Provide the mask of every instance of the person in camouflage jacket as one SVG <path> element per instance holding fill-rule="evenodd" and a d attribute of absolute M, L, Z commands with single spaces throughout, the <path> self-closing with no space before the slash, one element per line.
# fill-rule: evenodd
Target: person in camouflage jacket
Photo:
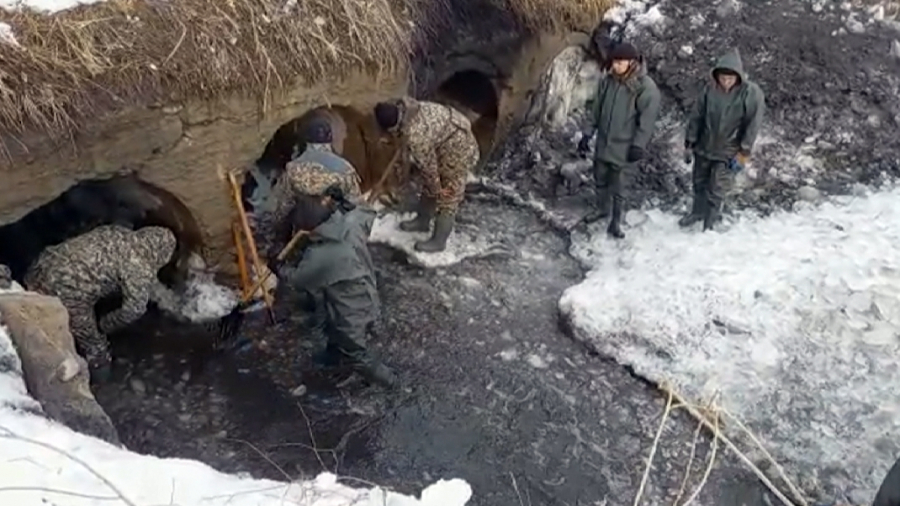
<path fill-rule="evenodd" d="M 256 215 L 256 233 L 261 250 L 274 257 L 283 245 L 280 241 L 274 241 L 276 227 L 285 221 L 293 207 L 296 196 L 310 190 L 320 193 L 332 185 L 338 185 L 347 196 L 354 200 L 360 197 L 360 177 L 351 163 L 333 151 L 331 126 L 327 120 L 315 117 L 308 125 L 305 133 L 306 149 L 301 155 L 287 164 L 284 172 L 275 183 L 269 200 L 269 209 Z"/>
<path fill-rule="evenodd" d="M 158 279 L 158 271 L 172 259 L 176 248 L 176 237 L 169 229 L 161 227 L 146 227 L 135 230 L 116 225 L 104 225 L 57 245 L 47 247 L 29 268 L 24 279 L 27 290 L 57 297 L 69 313 L 70 327 L 77 346 L 88 363 L 94 380 L 103 381 L 108 374 L 111 360 L 106 335 L 134 322 L 145 313 L 149 301 L 175 297 Z M 98 323 L 95 317 L 95 305 L 100 299 L 120 292 L 124 301 L 120 308 L 104 316 Z"/>
<path fill-rule="evenodd" d="M 374 113 L 379 126 L 390 134 L 401 138 L 399 167 L 392 167 L 387 170 L 399 170 L 405 177 L 411 164 L 418 167 L 422 180 L 422 189 L 415 218 L 400 225 L 401 230 L 408 232 L 427 232 L 431 227 L 431 220 L 435 221 L 433 234 L 429 240 L 416 242 L 414 246 L 416 250 L 424 252 L 442 252 L 453 229 L 456 212 L 464 197 L 467 176 L 477 164 L 480 156 L 479 149 L 470 121 L 464 114 L 449 106 L 405 97 L 398 100 L 376 104 Z"/>

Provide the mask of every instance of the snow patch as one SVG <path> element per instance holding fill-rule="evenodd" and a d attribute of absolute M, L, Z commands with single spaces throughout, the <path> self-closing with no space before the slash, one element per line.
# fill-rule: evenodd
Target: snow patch
<path fill-rule="evenodd" d="M 11 11 L 27 9 L 44 12 L 50 14 L 70 9 L 82 5 L 96 4 L 106 0 L 0 0 L 0 8 Z"/>
<path fill-rule="evenodd" d="M 818 207 L 807 204 L 795 213 L 778 212 L 766 218 L 743 214 L 726 233 L 703 233 L 681 230 L 676 223 L 679 217 L 656 210 L 647 211 L 643 223 L 626 231 L 627 239 L 615 243 L 601 234 L 573 237 L 572 254 L 591 269 L 583 282 L 565 291 L 558 306 L 570 320 L 577 336 L 653 381 L 669 380 L 690 397 L 706 398 L 719 390 L 724 407 L 747 423 L 793 473 L 818 473 L 835 489 L 855 488 L 871 498 L 900 448 L 893 435 L 900 433 L 900 400 L 895 391 L 900 375 L 896 365 L 900 348 L 900 200 L 900 188 L 863 197 L 838 197 Z"/>
<path fill-rule="evenodd" d="M 414 246 L 415 242 L 428 239 L 432 233 L 407 233 L 399 229 L 399 223 L 414 217 L 414 213 L 387 213 L 376 218 L 369 239 L 370 243 L 383 244 L 403 251 L 413 263 L 427 268 L 447 266 L 456 264 L 466 259 L 484 257 L 496 253 L 498 249 L 503 249 L 502 245 L 491 241 L 476 227 L 462 223 L 458 220 L 448 240 L 446 249 L 442 252 L 432 253 L 424 253 L 415 250 Z"/>
<path fill-rule="evenodd" d="M 40 410 L 39 404 L 29 397 L 22 377 L 21 364 L 5 327 L 0 324 L 0 456 L 0 486 L 3 504 L 30 506 L 58 504 L 61 499 L 69 506 L 99 506 L 112 503 L 205 505 L 214 506 L 262 506 L 288 504 L 312 506 L 464 506 L 472 496 L 471 486 L 461 479 L 441 480 L 423 490 L 420 500 L 378 488 L 356 489 L 339 484 L 335 475 L 323 472 L 314 480 L 291 483 L 253 479 L 221 473 L 200 462 L 183 459 L 163 459 L 134 453 L 94 438 L 77 433 L 58 423 L 22 410 Z M 20 286 L 0 293 L 21 291 Z M 109 481 L 104 484 L 98 475 Z"/>
<path fill-rule="evenodd" d="M 187 288 L 182 296 L 182 303 L 179 309 L 181 315 L 193 322 L 207 321 L 219 318 L 229 313 L 240 300 L 237 292 L 230 288 L 211 282 L 192 281 L 187 284 Z"/>
<path fill-rule="evenodd" d="M 14 46 L 19 46 L 19 45 L 12 28 L 9 24 L 0 22 L 0 43 L 10 44 Z"/>

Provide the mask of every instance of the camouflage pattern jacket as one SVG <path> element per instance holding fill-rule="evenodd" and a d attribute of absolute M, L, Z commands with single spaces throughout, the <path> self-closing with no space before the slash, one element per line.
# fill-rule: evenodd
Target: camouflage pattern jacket
<path fill-rule="evenodd" d="M 476 165 L 480 156 L 478 143 L 472 131 L 471 122 L 463 113 L 451 107 L 437 103 L 404 98 L 401 102 L 403 111 L 401 133 L 405 141 L 402 149 L 406 149 L 406 155 L 401 157 L 401 164 L 413 164 L 418 167 L 422 178 L 423 194 L 438 199 L 438 210 L 454 211 L 462 199 L 468 174 Z M 408 172 L 407 167 L 400 167 L 401 173 Z"/>
<path fill-rule="evenodd" d="M 172 294 L 157 278 L 158 271 L 173 258 L 177 240 L 170 230 L 160 227 L 146 227 L 136 231 L 117 225 L 104 225 L 57 245 L 46 248 L 29 269 L 25 278 L 26 287 L 30 290 L 58 297 L 70 312 L 70 319 L 78 319 L 82 311 L 93 310 L 94 304 L 102 298 L 121 291 L 123 298 L 122 306 L 104 317 L 99 324 L 100 332 L 107 334 L 133 322 L 145 313 L 148 301 Z"/>
<path fill-rule="evenodd" d="M 304 153 L 287 164 L 285 171 L 274 185 L 269 202 L 269 211 L 260 213 L 256 220 L 256 233 L 261 252 L 265 252 L 270 257 L 276 256 L 278 246 L 276 236 L 277 227 L 286 219 L 294 204 L 296 194 L 321 195 L 332 184 L 339 184 L 350 201 L 355 201 L 360 195 L 360 177 L 350 162 L 334 153 L 329 144 L 308 144 Z"/>

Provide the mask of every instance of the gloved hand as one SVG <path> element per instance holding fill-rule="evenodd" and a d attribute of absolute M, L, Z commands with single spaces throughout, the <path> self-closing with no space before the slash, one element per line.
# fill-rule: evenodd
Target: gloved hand
<path fill-rule="evenodd" d="M 628 148 L 627 157 L 627 162 L 631 163 L 639 161 L 643 159 L 645 155 L 645 150 L 637 146 L 632 146 Z"/>
<path fill-rule="evenodd" d="M 729 160 L 728 166 L 731 171 L 736 173 L 742 171 L 746 165 L 749 160 L 749 156 L 743 153 L 739 153 Z"/>
<path fill-rule="evenodd" d="M 693 163 L 693 143 L 685 141 L 684 146 L 684 152 L 683 157 L 684 163 L 689 165 Z"/>
<path fill-rule="evenodd" d="M 278 276 L 280 268 L 284 263 L 276 257 L 274 257 L 267 262 L 267 268 L 271 271 L 273 275 Z"/>
<path fill-rule="evenodd" d="M 590 141 L 593 136 L 594 135 L 590 135 L 584 134 L 578 144 L 577 151 L 579 155 L 584 156 L 588 154 L 590 150 Z"/>

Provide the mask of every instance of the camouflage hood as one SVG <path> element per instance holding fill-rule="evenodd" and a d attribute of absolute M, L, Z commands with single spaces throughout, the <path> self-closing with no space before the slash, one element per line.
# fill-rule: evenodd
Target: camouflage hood
<path fill-rule="evenodd" d="M 176 237 L 172 231 L 167 228 L 151 226 L 142 228 L 135 231 L 136 241 L 136 245 L 135 250 L 152 266 L 156 267 L 157 269 L 161 268 L 171 261 L 175 252 L 177 241 Z"/>

